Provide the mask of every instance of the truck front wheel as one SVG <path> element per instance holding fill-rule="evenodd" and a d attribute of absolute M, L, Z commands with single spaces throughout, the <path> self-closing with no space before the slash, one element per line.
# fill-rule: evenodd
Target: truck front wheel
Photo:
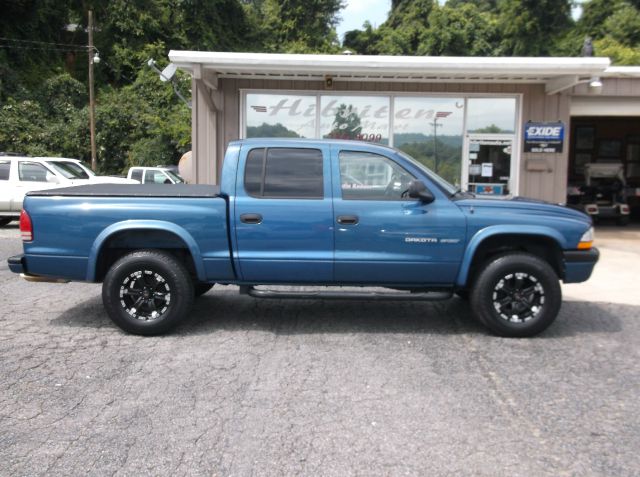
<path fill-rule="evenodd" d="M 557 317 L 562 299 L 561 290 L 558 277 L 551 266 L 545 261 L 533 255 L 525 253 L 511 253 L 496 257 L 486 263 L 475 281 L 470 297 L 472 307 L 479 321 L 497 335 L 508 337 L 527 337 L 535 335 L 546 329 Z"/>
<path fill-rule="evenodd" d="M 183 264 L 170 254 L 153 250 L 141 250 L 123 256 L 110 268 L 105 278 L 102 291 L 103 303 L 108 314 L 115 324 L 125 331 L 141 335 L 156 335 L 164 333 L 175 327 L 189 312 L 193 304 L 194 294 L 192 279 Z"/>

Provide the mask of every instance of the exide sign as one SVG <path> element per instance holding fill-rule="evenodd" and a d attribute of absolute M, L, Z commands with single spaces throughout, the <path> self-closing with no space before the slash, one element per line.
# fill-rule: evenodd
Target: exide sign
<path fill-rule="evenodd" d="M 549 123 L 549 122 L 540 123 L 529 122 L 525 125 L 524 152 L 543 153 L 558 153 L 562 152 L 564 139 L 564 124 L 560 122 Z"/>

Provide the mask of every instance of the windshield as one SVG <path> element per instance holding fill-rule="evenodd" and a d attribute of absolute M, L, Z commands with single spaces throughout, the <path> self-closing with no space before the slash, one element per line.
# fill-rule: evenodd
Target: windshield
<path fill-rule="evenodd" d="M 401 157 L 420 169 L 422 171 L 441 189 L 450 196 L 454 194 L 458 191 L 458 188 L 451 184 L 447 181 L 441 177 L 436 174 L 423 164 L 421 163 L 402 151 L 396 150 Z"/>
<path fill-rule="evenodd" d="M 78 164 L 74 162 L 66 161 L 47 161 L 47 163 L 55 169 L 59 173 L 67 179 L 89 179 L 88 173 Z"/>
<path fill-rule="evenodd" d="M 178 175 L 169 170 L 164 170 L 165 174 L 166 174 L 173 179 L 175 183 L 184 183 L 184 180 Z"/>
<path fill-rule="evenodd" d="M 96 176 L 96 175 L 90 167 L 89 165 L 82 161 L 79 162 L 75 164 L 77 164 L 90 176 Z"/>

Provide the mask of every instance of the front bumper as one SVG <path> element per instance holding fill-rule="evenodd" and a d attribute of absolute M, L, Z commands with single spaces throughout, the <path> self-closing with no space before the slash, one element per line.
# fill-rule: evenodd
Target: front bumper
<path fill-rule="evenodd" d="M 599 252 L 597 248 L 592 248 L 589 250 L 572 250 L 563 252 L 564 273 L 564 277 L 563 281 L 566 283 L 577 283 L 586 281 L 591 275 L 596 263 L 599 259 Z"/>

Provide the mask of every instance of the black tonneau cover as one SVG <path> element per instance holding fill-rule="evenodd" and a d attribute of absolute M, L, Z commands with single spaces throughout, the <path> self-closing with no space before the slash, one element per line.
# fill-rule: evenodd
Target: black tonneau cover
<path fill-rule="evenodd" d="M 220 190 L 219 186 L 210 185 L 164 184 L 93 184 L 28 192 L 26 195 L 31 196 L 54 196 L 107 197 L 168 197 L 211 198 L 220 197 Z"/>

